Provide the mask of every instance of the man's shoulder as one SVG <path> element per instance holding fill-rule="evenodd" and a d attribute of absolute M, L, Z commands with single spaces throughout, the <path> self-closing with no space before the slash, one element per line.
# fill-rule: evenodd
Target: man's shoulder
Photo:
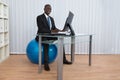
<path fill-rule="evenodd" d="M 43 17 L 45 15 L 43 14 L 39 15 L 36 17 Z"/>
<path fill-rule="evenodd" d="M 40 14 L 39 16 L 38 14 L 38 17 L 41 16 L 45 15 L 44 14 Z"/>

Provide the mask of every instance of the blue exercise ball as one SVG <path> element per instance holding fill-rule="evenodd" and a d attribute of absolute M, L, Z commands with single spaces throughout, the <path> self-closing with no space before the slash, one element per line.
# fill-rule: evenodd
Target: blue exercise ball
<path fill-rule="evenodd" d="M 27 46 L 26 51 L 28 59 L 33 63 L 38 64 L 39 56 L 39 46 L 38 42 L 34 39 L 30 41 Z M 49 44 L 49 53 L 48 51 L 49 59 L 49 63 L 55 62 L 53 61 L 56 59 L 57 55 L 57 48 L 55 44 Z M 44 52 L 43 49 L 44 51 L 44 46 L 42 44 L 42 64 L 44 64 Z"/>

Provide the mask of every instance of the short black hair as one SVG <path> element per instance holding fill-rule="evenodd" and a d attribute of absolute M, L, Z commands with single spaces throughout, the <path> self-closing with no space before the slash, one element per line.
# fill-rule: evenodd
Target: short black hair
<path fill-rule="evenodd" d="M 43 7 L 46 8 L 44 7 L 50 6 L 51 8 L 51 5 L 49 4 L 47 4 Z"/>

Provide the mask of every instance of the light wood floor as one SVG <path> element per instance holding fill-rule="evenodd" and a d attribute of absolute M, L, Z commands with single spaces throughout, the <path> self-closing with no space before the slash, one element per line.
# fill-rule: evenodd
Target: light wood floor
<path fill-rule="evenodd" d="M 64 65 L 63 80 L 120 80 L 120 55 L 92 55 L 92 66 L 88 66 L 88 55 L 76 55 L 74 64 L 70 65 Z M 37 64 L 33 64 L 27 59 L 26 55 L 11 55 L 8 59 L 1 63 L 0 64 L 0 80 L 57 80 L 57 76 L 56 72 L 57 67 L 56 66 L 56 62 L 50 64 L 51 71 L 48 72 L 43 70 L 41 74 L 40 74 L 36 71 L 38 70 L 38 66 Z M 69 59 L 69 56 L 66 57 Z"/>

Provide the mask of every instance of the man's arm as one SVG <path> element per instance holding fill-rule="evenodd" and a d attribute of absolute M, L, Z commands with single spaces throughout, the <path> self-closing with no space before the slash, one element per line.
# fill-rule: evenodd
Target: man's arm
<path fill-rule="evenodd" d="M 58 29 L 55 25 L 54 20 L 51 16 L 52 23 L 52 27 L 51 32 L 55 32 L 56 33 L 61 31 L 63 30 Z"/>

